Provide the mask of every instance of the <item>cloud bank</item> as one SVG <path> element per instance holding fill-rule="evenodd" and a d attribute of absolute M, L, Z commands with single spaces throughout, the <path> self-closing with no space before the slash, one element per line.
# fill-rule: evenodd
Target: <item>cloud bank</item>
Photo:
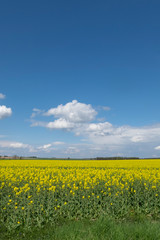
<path fill-rule="evenodd" d="M 51 108 L 47 111 L 42 111 L 38 109 L 38 114 L 40 113 L 46 120 L 48 116 L 49 117 L 53 117 L 53 121 L 39 121 L 35 119 L 32 123 L 32 126 L 39 126 L 47 128 L 51 130 L 60 130 L 74 133 L 75 136 L 81 137 L 83 142 L 87 142 L 85 146 L 92 148 L 91 152 L 93 152 L 93 148 L 97 155 L 104 154 L 112 154 L 110 153 L 122 154 L 129 153 L 133 156 L 140 152 L 147 152 L 150 148 L 150 152 L 154 153 L 155 150 L 159 150 L 160 138 L 160 124 L 156 125 L 139 127 L 135 127 L 127 125 L 115 126 L 111 123 L 102 119 L 97 118 L 98 112 L 89 104 L 81 103 L 76 100 L 72 100 L 74 101 L 69 102 L 64 105 L 60 105 L 54 108 Z M 47 151 L 53 149 L 53 145 L 51 143 L 42 145 L 39 149 Z M 66 152 L 72 152 L 75 147 L 74 145 L 71 145 Z M 109 107 L 104 107 L 104 110 L 109 110 Z M 77 147 L 76 145 L 76 149 L 80 149 L 80 145 Z M 78 150 L 74 151 L 78 153 Z M 85 149 L 84 146 L 83 144 L 83 149 Z"/>

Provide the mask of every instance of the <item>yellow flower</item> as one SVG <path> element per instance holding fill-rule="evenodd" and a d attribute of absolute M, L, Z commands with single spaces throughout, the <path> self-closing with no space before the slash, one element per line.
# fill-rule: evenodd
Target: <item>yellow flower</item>
<path fill-rule="evenodd" d="M 18 190 L 17 186 L 16 188 L 15 186 L 14 191 L 17 192 Z"/>

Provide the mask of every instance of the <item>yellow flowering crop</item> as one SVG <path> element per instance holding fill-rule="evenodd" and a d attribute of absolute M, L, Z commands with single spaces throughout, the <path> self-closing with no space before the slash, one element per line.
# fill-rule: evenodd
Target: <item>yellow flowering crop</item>
<path fill-rule="evenodd" d="M 112 216 L 116 218 L 123 218 L 132 214 L 142 213 L 151 216 L 156 214 L 157 218 L 160 214 L 160 201 L 158 196 L 160 196 L 160 160 L 82 160 L 6 160 L 0 160 L 0 192 L 1 196 L 0 211 L 0 216 L 5 225 L 10 229 L 15 228 L 21 224 L 28 226 L 36 225 L 40 226 L 49 221 L 53 222 L 63 217 L 72 219 L 91 218 L 96 218 L 104 213 Z"/>

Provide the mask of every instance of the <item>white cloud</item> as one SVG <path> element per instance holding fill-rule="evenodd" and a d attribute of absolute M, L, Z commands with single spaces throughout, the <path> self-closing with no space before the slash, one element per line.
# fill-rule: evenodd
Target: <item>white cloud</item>
<path fill-rule="evenodd" d="M 49 122 L 46 126 L 47 128 L 54 129 L 64 129 L 69 130 L 74 128 L 75 124 L 66 120 L 67 119 L 60 118 L 52 122 Z"/>
<path fill-rule="evenodd" d="M 15 155 L 24 156 L 28 156 L 29 153 L 33 153 L 32 154 L 38 151 L 37 148 L 29 144 L 25 144 L 21 142 L 11 141 L 0 141 L 0 155 L 6 155 L 10 156 Z"/>
<path fill-rule="evenodd" d="M 36 150 L 48 153 L 53 152 L 55 152 L 53 151 L 57 149 L 55 148 L 54 148 L 52 143 L 48 143 L 50 144 L 45 144 L 36 148 L 38 149 Z"/>
<path fill-rule="evenodd" d="M 119 145 L 127 145 L 133 143 L 148 143 L 160 140 L 160 126 L 156 126 L 136 127 L 126 126 L 116 127 L 106 122 L 104 124 L 100 123 L 92 125 L 92 124 L 86 129 L 86 133 L 87 133 L 90 140 L 91 141 L 98 144 L 105 144 L 110 145 L 114 144 Z"/>
<path fill-rule="evenodd" d="M 62 142 L 56 141 L 58 142 L 54 142 L 47 144 L 45 144 L 36 148 L 39 150 L 40 150 L 48 152 L 54 150 L 55 150 L 54 146 L 59 146 L 64 144 L 66 143 Z"/>
<path fill-rule="evenodd" d="M 31 111 L 33 111 L 30 118 L 31 118 L 31 119 L 36 117 L 38 115 L 42 114 L 44 111 L 37 108 L 33 108 L 33 110 Z"/>
<path fill-rule="evenodd" d="M 32 124 L 31 123 L 31 127 L 37 127 L 38 126 L 43 127 L 47 127 L 48 123 L 41 121 L 39 121 L 31 120 Z"/>
<path fill-rule="evenodd" d="M 38 147 L 38 149 L 45 150 L 51 147 L 53 145 L 51 144 L 45 144 L 45 145 Z"/>
<path fill-rule="evenodd" d="M 153 149 L 157 150 L 160 150 L 160 146 L 158 146 Z"/>
<path fill-rule="evenodd" d="M 7 108 L 6 106 L 2 105 L 0 107 L 0 119 L 5 119 L 3 118 L 10 117 L 12 115 L 12 111 L 11 108 Z"/>
<path fill-rule="evenodd" d="M 91 132 L 95 134 L 96 135 L 105 135 L 109 133 L 111 133 L 112 129 L 112 124 L 108 122 L 104 122 L 102 123 L 93 123 L 89 124 L 87 129 L 86 130 L 87 132 Z"/>
<path fill-rule="evenodd" d="M 51 144 L 46 144 L 42 146 L 44 147 L 42 148 L 46 149 L 51 147 L 53 145 Z"/>
<path fill-rule="evenodd" d="M 4 94 L 0 93 L 0 99 L 5 99 L 6 96 Z"/>
<path fill-rule="evenodd" d="M 20 142 L 16 142 L 4 141 L 0 141 L 0 147 L 7 148 L 27 148 L 30 146 L 28 144 L 24 144 Z"/>
<path fill-rule="evenodd" d="M 40 121 L 36 121 L 32 119 L 32 127 L 35 126 L 39 126 L 46 127 L 50 129 L 58 129 L 70 131 L 76 128 L 77 126 L 91 121 L 94 120 L 97 113 L 92 107 L 90 104 L 79 103 L 77 100 L 73 100 L 73 101 L 68 103 L 64 105 L 60 104 L 57 108 L 53 108 L 49 109 L 46 113 L 42 113 L 45 112 L 39 109 L 33 109 L 33 114 L 32 112 L 31 118 L 33 118 L 38 115 L 41 114 L 44 116 L 54 116 L 55 120 L 47 123 Z"/>
<path fill-rule="evenodd" d="M 41 150 L 46 152 L 50 152 L 56 149 L 54 146 L 59 146 L 64 144 L 66 143 L 62 142 L 56 141 L 57 142 L 48 143 L 50 144 L 45 144 L 36 148 L 39 150 Z"/>
<path fill-rule="evenodd" d="M 28 147 L 28 145 L 18 142 L 14 142 L 16 143 L 10 143 L 9 147 L 14 148 L 24 148 Z"/>
<path fill-rule="evenodd" d="M 77 136 L 81 136 L 86 143 L 83 147 L 79 146 L 67 145 L 66 143 L 60 147 L 62 154 L 70 154 L 74 156 L 76 153 L 84 157 L 89 155 L 97 154 L 97 156 L 103 156 L 119 154 L 123 154 L 135 156 L 134 152 L 143 152 L 152 151 L 158 150 L 159 146 L 154 149 L 154 146 L 158 145 L 160 141 L 160 124 L 158 125 L 138 127 L 128 126 L 115 126 L 108 122 L 103 119 L 99 119 L 98 123 L 96 117 L 97 113 L 90 104 L 79 103 L 78 101 L 74 100 L 64 105 L 60 105 L 56 108 L 49 109 L 46 113 L 42 113 L 40 109 L 34 109 L 34 112 L 40 112 L 44 116 L 52 116 L 54 117 L 53 121 L 47 122 L 43 122 L 37 121 L 32 119 L 32 126 L 40 126 L 45 127 L 52 130 L 64 130 L 72 132 Z M 39 151 L 40 150 L 48 152 L 56 152 L 54 146 L 62 144 L 58 142 L 53 142 L 39 147 Z M 109 108 L 104 106 L 105 107 L 99 107 L 100 110 L 109 110 Z M 90 151 L 87 144 L 90 144 Z"/>
<path fill-rule="evenodd" d="M 62 145 L 66 143 L 60 141 L 56 141 L 51 144 L 56 145 Z"/>
<path fill-rule="evenodd" d="M 93 121 L 97 113 L 92 107 L 90 104 L 86 104 L 78 102 L 77 100 L 73 100 L 73 101 L 68 103 L 64 105 L 60 105 L 56 108 L 52 108 L 47 111 L 44 115 L 49 116 L 53 115 L 56 118 L 62 119 L 66 121 L 66 122 L 77 123 L 81 123 Z"/>
<path fill-rule="evenodd" d="M 131 144 L 155 142 L 158 139 L 160 139 L 160 126 L 147 126 L 143 127 L 121 126 L 117 127 L 108 122 L 98 122 L 100 123 L 93 122 L 97 113 L 90 104 L 79 103 L 76 99 L 64 105 L 60 105 L 56 108 L 52 108 L 47 112 L 42 115 L 49 116 L 53 115 L 56 119 L 50 122 L 43 122 L 33 121 L 32 126 L 42 126 L 54 130 L 53 129 L 70 131 L 74 132 L 76 136 L 82 136 L 86 138 L 90 142 L 99 145 L 110 145 L 108 146 L 114 145 L 119 146 Z M 35 112 L 39 112 L 42 110 L 34 109 Z M 103 107 L 104 109 L 109 110 L 108 107 Z"/>

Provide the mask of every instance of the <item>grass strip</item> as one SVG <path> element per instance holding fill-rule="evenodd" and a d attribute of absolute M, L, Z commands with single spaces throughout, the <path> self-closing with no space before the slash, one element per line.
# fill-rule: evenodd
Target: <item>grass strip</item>
<path fill-rule="evenodd" d="M 14 232 L 7 232 L 3 226 L 0 226 L 0 239 L 5 240 L 65 240 L 139 240 L 160 240 L 160 222 L 154 222 L 146 219 L 142 221 L 132 222 L 134 221 L 126 222 L 117 222 L 114 220 L 107 217 L 103 217 L 95 221 L 68 221 L 54 226 L 46 225 L 41 229 L 32 227 L 32 230 L 25 231 L 22 227 Z"/>

